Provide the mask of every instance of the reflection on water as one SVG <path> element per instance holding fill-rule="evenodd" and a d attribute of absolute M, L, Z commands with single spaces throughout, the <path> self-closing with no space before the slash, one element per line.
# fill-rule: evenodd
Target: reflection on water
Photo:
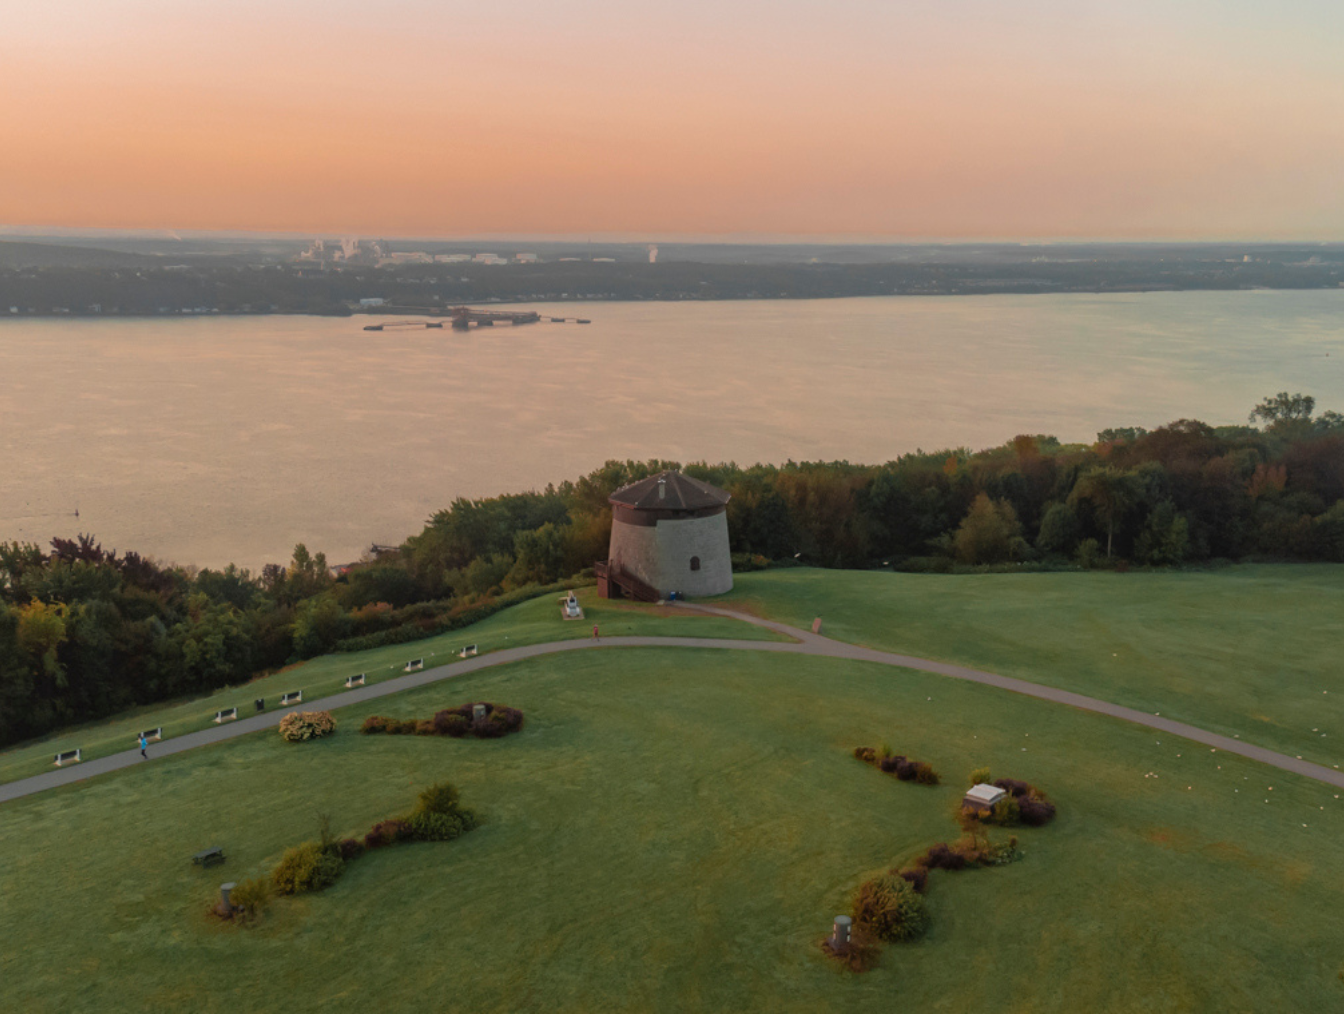
<path fill-rule="evenodd" d="M 290 318 L 0 321 L 0 539 L 44 541 L 53 535 L 92 530 L 106 545 L 204 566 L 285 560 L 298 540 L 338 561 L 356 558 L 372 542 L 398 542 L 454 498 L 521 490 L 577 476 L 614 457 L 765 461 L 842 458 L 877 463 L 915 449 L 996 445 L 1023 431 L 1088 441 L 1106 425 L 1158 425 L 1186 415 L 1217 424 L 1240 423 L 1260 397 L 1283 389 L 1314 394 L 1320 407 L 1344 410 L 1344 291 L 1121 295 L 940 297 L 717 303 L 567 304 L 556 312 L 593 318 L 591 326 L 544 325 L 461 334 L 447 330 L 365 333 L 360 319 Z"/>

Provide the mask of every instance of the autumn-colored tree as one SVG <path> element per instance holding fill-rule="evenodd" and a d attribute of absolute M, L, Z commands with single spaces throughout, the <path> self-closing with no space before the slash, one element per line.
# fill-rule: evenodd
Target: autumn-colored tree
<path fill-rule="evenodd" d="M 66 637 L 66 623 L 67 607 L 61 602 L 49 604 L 34 599 L 20 610 L 17 631 L 17 640 L 20 647 L 41 662 L 44 671 L 61 683 L 62 672 L 57 656 L 57 649 Z"/>

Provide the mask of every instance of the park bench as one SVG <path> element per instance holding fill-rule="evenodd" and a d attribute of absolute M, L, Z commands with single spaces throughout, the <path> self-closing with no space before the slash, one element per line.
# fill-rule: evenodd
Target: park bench
<path fill-rule="evenodd" d="M 136 737 L 137 745 L 141 737 L 147 741 L 162 741 L 162 727 L 154 729 L 141 731 Z"/>
<path fill-rule="evenodd" d="M 82 760 L 81 753 L 81 749 L 77 748 L 76 749 L 55 754 L 54 761 L 54 766 L 60 767 L 68 763 L 76 763 Z"/>
<path fill-rule="evenodd" d="M 217 711 L 213 720 L 214 724 L 220 724 L 227 721 L 236 720 L 238 716 L 237 713 L 237 706 L 229 709 L 224 709 Z"/>
<path fill-rule="evenodd" d="M 423 669 L 424 660 L 422 658 L 409 661 L 402 671 L 406 672 L 413 672 Z"/>
<path fill-rule="evenodd" d="M 344 684 L 347 689 L 357 686 L 361 686 L 365 685 L 366 679 L 366 674 L 363 673 L 347 677 Z"/>
<path fill-rule="evenodd" d="M 464 647 L 459 653 L 459 657 L 464 658 L 475 656 L 478 654 L 478 650 L 477 645 L 473 644 Z"/>
<path fill-rule="evenodd" d="M 285 706 L 302 702 L 303 692 L 301 690 L 282 694 L 280 705 Z"/>
<path fill-rule="evenodd" d="M 223 863 L 225 858 L 222 847 L 214 846 L 196 853 L 193 857 L 193 864 L 208 867 Z"/>

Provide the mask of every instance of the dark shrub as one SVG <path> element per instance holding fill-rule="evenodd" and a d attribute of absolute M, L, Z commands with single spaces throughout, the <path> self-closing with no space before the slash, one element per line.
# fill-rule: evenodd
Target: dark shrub
<path fill-rule="evenodd" d="M 366 848 L 373 849 L 386 846 L 409 839 L 412 835 L 411 827 L 405 819 L 395 818 L 377 823 L 365 837 L 364 842 Z"/>
<path fill-rule="evenodd" d="M 523 714 L 520 710 L 505 706 L 494 706 L 490 715 L 491 719 L 502 724 L 505 733 L 514 732 L 521 728 L 523 724 Z"/>
<path fill-rule="evenodd" d="M 854 756 L 858 759 L 871 764 L 877 762 L 877 752 L 871 747 L 857 747 L 854 751 Z"/>
<path fill-rule="evenodd" d="M 389 722 L 388 732 L 400 735 L 410 735 L 416 733 L 418 725 L 417 721 L 413 719 Z"/>
<path fill-rule="evenodd" d="M 917 762 L 915 766 L 915 779 L 918 784 L 925 785 L 938 785 L 940 781 L 939 775 L 934 770 L 931 765 L 925 762 Z"/>
<path fill-rule="evenodd" d="M 903 762 L 907 759 L 903 756 L 893 755 L 889 755 L 882 758 L 878 765 L 883 772 L 891 773 L 897 769 L 899 763 Z"/>
<path fill-rule="evenodd" d="M 928 869 L 919 867 L 897 870 L 897 875 L 910 883 L 916 892 L 922 894 L 926 892 L 928 880 Z"/>
<path fill-rule="evenodd" d="M 365 846 L 359 839 L 353 838 L 348 838 L 339 842 L 338 847 L 339 854 L 343 861 L 347 862 L 361 855 L 365 850 Z"/>
<path fill-rule="evenodd" d="M 1017 800 L 1021 822 L 1028 826 L 1038 827 L 1047 824 L 1055 817 L 1056 809 L 1054 805 L 1046 800 L 1036 795 L 1028 795 Z"/>
<path fill-rule="evenodd" d="M 361 732 L 367 734 L 386 733 L 389 720 L 382 716 L 373 715 L 366 718 L 361 727 Z"/>
<path fill-rule="evenodd" d="M 995 786 L 1004 790 L 1016 798 L 1024 796 L 1033 791 L 1033 787 L 1028 783 L 1014 779 L 1004 778 L 994 782 Z"/>
<path fill-rule="evenodd" d="M 897 758 L 896 771 L 897 777 L 903 781 L 910 781 L 915 779 L 917 774 L 916 763 L 903 757 Z"/>
<path fill-rule="evenodd" d="M 422 736 L 430 736 L 436 734 L 436 729 L 432 720 L 419 720 L 414 723 L 414 734 Z"/>
<path fill-rule="evenodd" d="M 899 942 L 914 939 L 924 931 L 926 924 L 923 900 L 910 882 L 899 876 L 887 875 L 862 884 L 856 897 L 854 915 L 855 921 L 873 933 L 878 939 L 890 942 Z"/>
<path fill-rule="evenodd" d="M 961 870 L 967 865 L 967 858 L 962 853 L 955 851 L 945 843 L 939 843 L 930 847 L 918 863 L 930 869 Z"/>
<path fill-rule="evenodd" d="M 455 710 L 445 709 L 436 713 L 433 718 L 433 723 L 437 734 L 459 738 L 465 735 L 470 727 L 467 719 Z"/>

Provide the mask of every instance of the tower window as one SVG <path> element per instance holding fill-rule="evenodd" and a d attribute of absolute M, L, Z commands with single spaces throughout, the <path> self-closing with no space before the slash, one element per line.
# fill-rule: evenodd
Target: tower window
<path fill-rule="evenodd" d="M 699 556 L 693 556 L 690 560 L 690 571 L 699 571 L 701 568 L 701 562 Z"/>

